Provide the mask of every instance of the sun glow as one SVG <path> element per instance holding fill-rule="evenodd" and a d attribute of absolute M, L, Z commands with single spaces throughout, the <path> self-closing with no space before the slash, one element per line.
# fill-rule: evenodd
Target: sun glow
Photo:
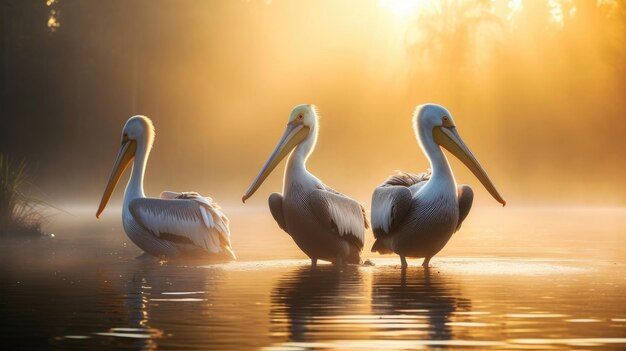
<path fill-rule="evenodd" d="M 419 10 L 419 9 L 423 8 L 428 4 L 429 0 L 380 0 L 379 3 L 380 6 L 388 11 L 397 19 L 405 19 L 415 15 Z"/>

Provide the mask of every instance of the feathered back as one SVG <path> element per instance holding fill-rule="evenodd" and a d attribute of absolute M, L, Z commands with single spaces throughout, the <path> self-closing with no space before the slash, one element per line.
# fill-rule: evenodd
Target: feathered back
<path fill-rule="evenodd" d="M 417 174 L 409 173 L 401 171 L 396 171 L 396 175 L 391 175 L 383 184 L 383 186 L 399 186 L 410 187 L 421 182 L 428 181 L 431 177 L 432 173 L 430 169 L 424 172 Z"/>

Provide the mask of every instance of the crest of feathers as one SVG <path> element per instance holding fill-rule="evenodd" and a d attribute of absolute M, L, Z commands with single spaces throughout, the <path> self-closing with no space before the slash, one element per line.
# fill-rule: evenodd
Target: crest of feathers
<path fill-rule="evenodd" d="M 432 173 L 430 169 L 426 170 L 428 171 L 417 174 L 409 173 L 397 170 L 395 175 L 390 176 L 384 183 L 383 185 L 394 186 L 402 186 L 409 187 L 413 185 L 417 184 L 421 182 L 428 181 L 431 177 Z"/>

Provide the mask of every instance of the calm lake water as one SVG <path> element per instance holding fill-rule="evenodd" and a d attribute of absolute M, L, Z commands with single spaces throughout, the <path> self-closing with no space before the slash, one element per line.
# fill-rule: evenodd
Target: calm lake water
<path fill-rule="evenodd" d="M 326 264 L 313 269 L 288 236 L 280 231 L 265 207 L 238 212 L 225 208 L 232 221 L 233 243 L 239 262 L 213 265 L 136 260 L 140 252 L 123 234 L 119 213 L 108 211 L 104 220 L 96 221 L 91 212 L 74 216 L 61 215 L 51 218 L 47 228 L 55 237 L 24 241 L 0 240 L 0 333 L 4 349 L 110 350 L 114 349 L 159 350 L 390 350 L 455 349 L 478 350 L 625 350 L 626 342 L 626 209 L 518 208 L 475 208 L 462 229 L 433 261 L 430 271 L 419 268 L 420 260 L 409 260 L 410 267 L 403 275 L 397 257 L 364 253 L 375 265 L 338 269 Z M 373 236 L 369 232 L 366 250 L 371 246 Z"/>

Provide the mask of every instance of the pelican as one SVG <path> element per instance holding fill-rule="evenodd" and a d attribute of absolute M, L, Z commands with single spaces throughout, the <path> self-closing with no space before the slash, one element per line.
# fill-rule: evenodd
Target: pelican
<path fill-rule="evenodd" d="M 285 170 L 283 185 L 283 193 L 272 193 L 269 198 L 270 211 L 280 228 L 290 235 L 298 246 L 311 260 L 312 266 L 316 266 L 318 259 L 332 262 L 337 265 L 361 263 L 360 254 L 364 244 L 364 231 L 369 226 L 364 209 L 358 202 L 334 190 L 326 185 L 307 170 L 306 163 L 315 146 L 319 128 L 317 111 L 314 105 L 297 105 L 290 114 L 286 129 L 278 144 L 242 199 L 243 203 L 254 194 L 266 178 L 285 156 L 289 155 Z"/>
<path fill-rule="evenodd" d="M 186 192 L 182 193 L 166 191 L 161 194 L 161 198 L 145 198 L 143 187 L 143 179 L 147 161 L 154 139 L 154 126 L 149 118 L 138 115 L 128 119 L 122 131 L 121 145 L 108 182 L 96 214 L 97 219 L 106 206 L 120 178 L 129 164 L 133 162 L 131 174 L 124 196 L 122 218 L 124 230 L 132 242 L 151 256 L 174 258 L 186 256 L 214 258 L 220 260 L 233 260 L 237 258 L 231 248 L 229 225 L 229 220 L 222 212 L 219 206 L 208 197 L 203 197 L 194 192 Z"/>
<path fill-rule="evenodd" d="M 427 268 L 431 258 L 443 248 L 453 233 L 457 231 L 468 214 L 473 201 L 473 190 L 467 185 L 457 185 L 449 164 L 440 146 L 444 148 L 462 161 L 474 174 L 493 197 L 504 206 L 505 202 L 483 168 L 462 140 L 450 113 L 444 107 L 434 104 L 425 104 L 417 107 L 413 117 L 414 131 L 421 147 L 430 162 L 431 171 L 417 175 L 402 172 L 390 177 L 374 191 L 372 199 L 372 227 L 376 239 L 371 251 L 383 254 L 395 253 L 400 256 L 402 268 L 407 268 L 406 257 L 424 258 L 422 266 Z"/>

